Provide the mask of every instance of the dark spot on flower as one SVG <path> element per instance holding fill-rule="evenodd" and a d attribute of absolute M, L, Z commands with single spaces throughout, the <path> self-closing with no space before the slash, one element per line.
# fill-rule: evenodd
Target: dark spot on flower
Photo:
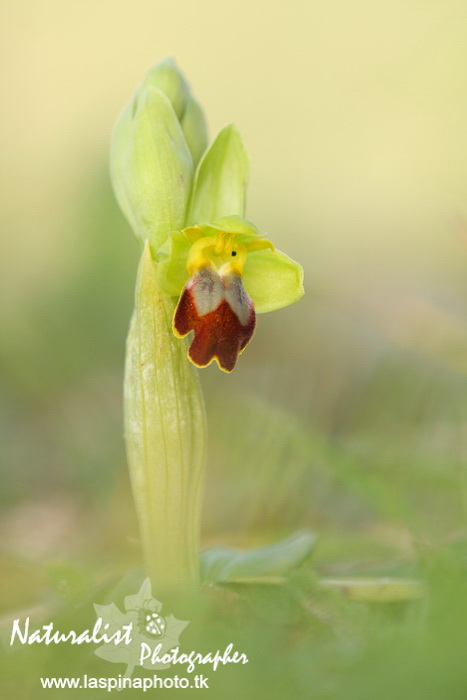
<path fill-rule="evenodd" d="M 236 254 L 236 251 L 232 251 L 231 255 L 234 256 L 236 256 L 237 252 Z"/>

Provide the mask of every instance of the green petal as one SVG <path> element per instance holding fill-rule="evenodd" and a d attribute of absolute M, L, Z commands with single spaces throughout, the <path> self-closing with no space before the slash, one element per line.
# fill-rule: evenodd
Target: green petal
<path fill-rule="evenodd" d="M 196 176 L 190 208 L 186 223 L 190 225 L 205 221 L 214 221 L 224 216 L 233 215 L 243 215 L 245 208 L 245 200 L 249 169 L 248 157 L 239 133 L 234 125 L 229 125 L 220 132 L 200 162 Z"/>
<path fill-rule="evenodd" d="M 165 243 L 158 252 L 157 280 L 160 287 L 163 291 L 172 296 L 179 296 L 185 285 L 188 280 L 188 274 L 186 266 L 188 254 L 191 246 L 190 242 L 184 234 L 180 231 L 176 231 L 170 233 Z"/>
<path fill-rule="evenodd" d="M 249 253 L 245 265 L 243 279 L 245 289 L 252 299 L 257 313 L 269 312 L 286 306 L 293 303 L 302 297 L 304 293 L 303 284 L 303 269 L 299 264 L 278 250 L 261 250 Z"/>
<path fill-rule="evenodd" d="M 203 111 L 196 99 L 190 96 L 187 103 L 185 111 L 181 120 L 182 127 L 187 143 L 192 155 L 195 167 L 208 146 L 208 135 L 206 123 Z"/>
<path fill-rule="evenodd" d="M 119 158 L 120 172 L 115 173 L 113 180 L 121 178 L 131 212 L 131 220 L 135 222 L 135 234 L 143 241 L 148 239 L 154 254 L 166 240 L 169 231 L 182 229 L 193 176 L 192 158 L 173 108 L 168 98 L 157 88 L 149 87 L 140 95 L 128 142 L 126 158 Z"/>

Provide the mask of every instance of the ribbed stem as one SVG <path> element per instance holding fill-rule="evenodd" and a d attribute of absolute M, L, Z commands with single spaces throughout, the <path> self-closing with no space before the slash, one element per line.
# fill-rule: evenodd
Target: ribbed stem
<path fill-rule="evenodd" d="M 156 265 L 146 244 L 139 267 L 136 285 L 135 306 L 127 342 L 124 390 L 125 418 L 125 436 L 130 475 L 139 524 L 145 563 L 155 591 L 168 587 L 193 585 L 199 582 L 199 568 L 198 563 L 201 507 L 205 461 L 206 424 L 203 398 L 197 371 L 186 358 L 187 344 L 173 336 L 172 321 L 175 305 L 173 298 L 160 291 L 156 281 Z"/>

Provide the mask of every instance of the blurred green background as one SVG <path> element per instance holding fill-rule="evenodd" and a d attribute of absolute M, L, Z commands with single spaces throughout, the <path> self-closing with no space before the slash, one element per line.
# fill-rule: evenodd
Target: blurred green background
<path fill-rule="evenodd" d="M 310 632 L 294 640 L 292 664 L 275 647 L 252 661 L 245 692 L 261 684 L 266 696 L 466 698 L 458 624 L 466 610 L 463 536 L 467 501 L 467 6 L 464 1 L 59 2 L 1 0 L 1 310 L 0 606 L 5 617 L 50 599 L 73 579 L 87 586 L 117 576 L 140 561 L 134 515 L 122 441 L 122 362 L 139 250 L 114 200 L 107 174 L 111 125 L 150 65 L 171 54 L 179 63 L 207 114 L 211 135 L 235 121 L 252 159 L 248 215 L 278 246 L 304 265 L 306 295 L 296 306 L 260 317 L 254 340 L 230 377 L 211 367 L 202 372 L 211 437 L 202 541 L 252 547 L 308 525 L 320 535 L 315 561 L 320 574 L 424 569 L 439 601 L 425 619 L 425 638 L 413 611 L 392 617 L 337 604 L 330 641 Z M 406 685 L 392 669 L 403 658 L 411 659 Z M 276 659 L 277 676 L 266 694 L 267 659 Z M 249 638 L 253 652 L 268 643 Z"/>

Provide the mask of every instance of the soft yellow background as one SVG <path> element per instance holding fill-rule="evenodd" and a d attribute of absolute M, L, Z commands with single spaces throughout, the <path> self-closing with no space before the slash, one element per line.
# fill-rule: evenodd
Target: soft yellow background
<path fill-rule="evenodd" d="M 244 136 L 252 161 L 249 216 L 280 245 L 305 264 L 308 295 L 332 291 L 344 296 L 359 288 L 357 306 L 365 302 L 363 297 L 389 294 L 402 284 L 414 289 L 427 284 L 450 297 L 457 281 L 464 279 L 467 250 L 464 218 L 467 181 L 467 84 L 464 66 L 467 60 L 467 8 L 464 2 L 366 1 L 212 2 L 205 0 L 194 2 L 14 2 L 3 0 L 1 10 L 2 120 L 0 143 L 2 155 L 2 279 L 10 304 L 24 306 L 28 296 L 50 287 L 58 293 L 81 252 L 80 234 L 74 224 L 85 184 L 106 160 L 111 124 L 149 65 L 167 55 L 175 56 L 206 110 L 212 135 L 227 122 L 235 121 Z"/>
<path fill-rule="evenodd" d="M 121 381 L 125 330 L 130 313 L 138 250 L 110 195 L 106 169 L 111 126 L 149 66 L 169 54 L 176 58 L 206 112 L 212 135 L 233 120 L 243 135 L 252 163 L 248 216 L 282 249 L 304 264 L 306 295 L 296 306 L 259 318 L 257 334 L 231 378 L 212 368 L 203 372 L 211 424 L 210 470 L 205 518 L 206 541 L 252 538 L 261 526 L 283 529 L 307 523 L 325 529 L 340 523 L 345 531 L 365 508 L 348 493 L 334 497 L 331 475 L 323 513 L 317 480 L 324 463 L 296 445 L 314 433 L 342 438 L 357 462 L 357 491 L 363 473 L 370 478 L 362 490 L 375 496 L 373 476 L 378 473 L 377 497 L 384 512 L 397 520 L 405 543 L 407 521 L 417 512 L 410 500 L 393 506 L 402 482 L 388 483 L 397 461 L 401 481 L 412 471 L 406 460 L 417 460 L 420 476 L 434 458 L 432 493 L 440 493 L 436 480 L 446 467 L 456 471 L 465 451 L 465 430 L 457 404 L 467 368 L 465 311 L 467 254 L 467 4 L 463 1 L 402 0 L 170 1 L 1 1 L 1 263 L 5 436 L 5 515 L 3 538 L 17 554 L 50 557 L 65 551 L 75 558 L 90 548 L 98 561 L 112 540 L 117 550 L 133 525 L 121 434 Z M 447 491 L 435 523 L 422 508 L 424 525 L 449 532 L 457 527 L 460 505 Z M 238 487 L 230 486 L 242 464 L 247 474 Z M 254 492 L 246 484 L 260 473 Z M 353 468 L 340 466 L 345 479 Z M 245 414 L 245 395 L 253 400 Z"/>

